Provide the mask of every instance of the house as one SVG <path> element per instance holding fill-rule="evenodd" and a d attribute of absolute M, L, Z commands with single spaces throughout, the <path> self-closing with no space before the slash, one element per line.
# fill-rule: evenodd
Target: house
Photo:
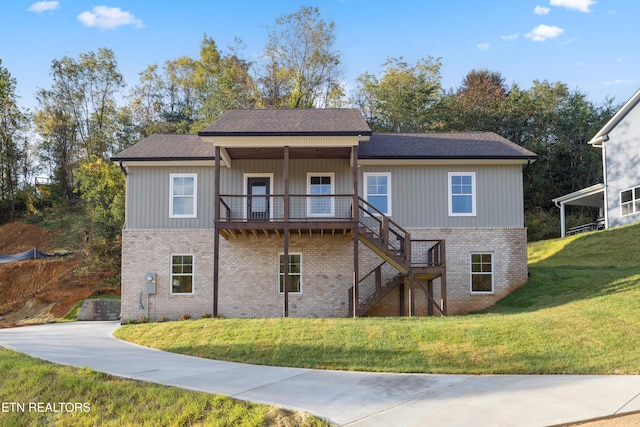
<path fill-rule="evenodd" d="M 122 319 L 212 315 L 228 317 L 327 317 L 409 315 L 453 315 L 486 308 L 527 281 L 526 230 L 524 226 L 522 171 L 537 155 L 493 133 L 409 134 L 373 133 L 356 109 L 299 109 L 293 110 L 232 110 L 197 135 L 152 135 L 111 158 L 126 171 L 126 220 L 122 237 Z"/>
<path fill-rule="evenodd" d="M 634 223 L 640 221 L 640 171 L 638 167 L 640 159 L 640 108 L 636 108 L 640 100 L 640 90 L 638 90 L 588 143 L 596 148 L 600 148 L 602 153 L 603 173 L 604 182 L 577 191 L 554 199 L 553 202 L 560 208 L 562 237 L 576 232 L 587 231 L 603 228 L 607 229 Z M 599 218 L 594 222 L 567 231 L 565 223 L 565 206 L 587 206 L 599 208 L 600 212 Z"/>

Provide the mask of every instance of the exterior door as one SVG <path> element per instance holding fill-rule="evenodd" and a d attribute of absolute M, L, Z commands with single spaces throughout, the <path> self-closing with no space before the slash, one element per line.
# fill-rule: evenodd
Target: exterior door
<path fill-rule="evenodd" d="M 268 220 L 270 217 L 270 177 L 247 177 L 247 210 L 249 219 L 258 220 Z"/>

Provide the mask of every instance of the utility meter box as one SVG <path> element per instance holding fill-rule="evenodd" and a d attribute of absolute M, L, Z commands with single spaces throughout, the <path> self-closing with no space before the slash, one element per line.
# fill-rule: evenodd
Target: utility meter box
<path fill-rule="evenodd" d="M 156 293 L 156 289 L 157 277 L 156 273 L 147 273 L 145 276 L 145 293 L 149 295 L 155 295 Z"/>

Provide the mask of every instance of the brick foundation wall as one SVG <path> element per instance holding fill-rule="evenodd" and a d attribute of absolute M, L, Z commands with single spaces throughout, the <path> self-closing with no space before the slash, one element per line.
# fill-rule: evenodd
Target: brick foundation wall
<path fill-rule="evenodd" d="M 180 229 L 172 230 L 156 229 L 132 230 L 124 229 L 122 239 L 122 280 L 121 317 L 122 321 L 147 317 L 153 321 L 163 317 L 176 319 L 187 313 L 194 318 L 213 313 L 213 249 L 214 229 Z M 171 279 L 171 258 L 172 254 L 192 254 L 194 259 L 193 295 L 170 295 Z M 156 294 L 146 296 L 145 291 L 145 273 L 153 272 L 157 274 Z"/>
<path fill-rule="evenodd" d="M 122 300 L 122 320 L 137 319 L 144 316 L 154 321 L 164 316 L 175 319 L 186 313 L 196 318 L 213 312 L 213 248 L 214 230 L 123 230 Z M 526 228 L 470 228 L 466 229 L 408 229 L 413 239 L 444 239 L 446 243 L 448 315 L 462 314 L 489 307 L 527 281 L 527 261 Z M 270 237 L 220 240 L 219 302 L 218 314 L 225 317 L 279 317 L 283 315 L 283 295 L 278 292 L 279 254 L 283 252 L 283 238 Z M 302 253 L 302 294 L 289 294 L 289 316 L 294 317 L 344 317 L 348 315 L 348 290 L 353 284 L 353 242 L 350 238 L 310 237 L 293 236 L 290 240 L 289 253 Z M 492 253 L 494 263 L 494 292 L 490 294 L 470 293 L 470 257 L 472 252 Z M 171 254 L 194 254 L 194 295 L 170 295 Z M 392 292 L 376 307 L 367 315 L 383 316 L 399 314 L 399 291 Z M 359 273 L 361 278 L 382 261 L 360 243 Z M 416 315 L 427 315 L 426 283 L 416 283 Z M 147 296 L 144 292 L 146 272 L 157 272 L 157 294 Z M 435 279 L 433 288 L 436 301 L 440 301 L 440 279 Z M 405 285 L 405 300 L 408 304 L 409 290 Z"/>
<path fill-rule="evenodd" d="M 466 229 L 409 229 L 412 239 L 444 239 L 446 250 L 447 315 L 463 314 L 488 308 L 528 281 L 526 228 L 468 228 Z M 471 253 L 492 253 L 494 266 L 494 291 L 488 294 L 471 293 Z M 379 304 L 368 312 L 367 316 L 382 316 L 399 315 L 399 290 L 394 290 Z M 427 309 L 426 282 L 415 283 L 415 307 L 416 315 L 426 315 Z M 439 302 L 441 297 L 441 280 L 436 278 L 433 282 L 434 299 Z M 408 312 L 409 288 L 405 284 L 405 312 Z M 438 315 L 437 309 L 433 314 Z"/>

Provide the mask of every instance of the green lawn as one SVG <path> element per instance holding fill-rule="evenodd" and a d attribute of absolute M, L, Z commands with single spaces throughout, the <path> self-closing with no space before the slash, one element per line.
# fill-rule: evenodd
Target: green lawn
<path fill-rule="evenodd" d="M 0 348 L 0 425 L 5 426 L 154 426 L 324 426 L 329 425 L 303 413 L 285 410 L 268 406 L 236 401 L 227 397 L 182 390 L 170 387 L 122 379 L 90 370 L 65 367 L 32 358 L 25 355 Z"/>
<path fill-rule="evenodd" d="M 279 319 L 208 319 L 124 326 L 116 331 L 117 337 L 159 349 L 202 357 L 248 363 L 327 369 L 400 372 L 490 374 L 640 374 L 640 250 L 635 249 L 640 241 L 640 225 L 613 230 L 535 243 L 529 246 L 530 282 L 485 313 L 443 318 Z"/>

